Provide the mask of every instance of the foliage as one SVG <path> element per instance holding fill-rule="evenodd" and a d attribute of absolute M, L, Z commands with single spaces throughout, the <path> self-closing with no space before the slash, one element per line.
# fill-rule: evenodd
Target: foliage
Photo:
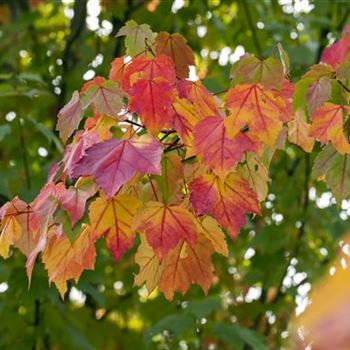
<path fill-rule="evenodd" d="M 284 341 L 285 331 L 301 290 L 325 272 L 325 266 L 334 256 L 338 239 L 346 225 L 337 218 L 342 204 L 341 218 L 346 218 L 348 188 L 347 167 L 347 105 L 348 64 L 345 53 L 340 61 L 334 61 L 333 50 L 343 52 L 347 44 L 347 33 L 322 55 L 323 64 L 314 65 L 305 73 L 307 65 L 316 61 L 323 48 L 310 45 L 320 39 L 313 29 L 313 21 L 319 21 L 323 41 L 330 24 L 326 11 L 334 12 L 334 24 L 340 29 L 348 16 L 337 16 L 337 9 L 318 5 L 310 15 L 284 16 L 281 6 L 274 2 L 267 6 L 262 1 L 256 8 L 248 3 L 194 2 L 172 15 L 170 2 L 125 2 L 116 9 L 106 1 L 103 16 L 112 13 L 113 35 L 124 36 L 128 58 L 115 58 L 109 71 L 108 65 L 97 66 L 99 76 L 90 81 L 78 92 L 80 77 L 95 53 L 103 49 L 105 62 L 121 54 L 121 40 L 84 31 L 78 20 L 85 17 L 83 2 L 76 2 L 65 45 L 61 43 L 69 24 L 61 4 L 42 3 L 2 28 L 9 33 L 18 25 L 31 30 L 18 32 L 21 39 L 28 39 L 32 46 L 22 54 L 17 66 L 11 59 L 11 48 L 17 57 L 18 47 L 3 38 L 0 46 L 9 48 L 1 63 L 10 72 L 2 75 L 1 94 L 4 122 L 0 135 L 3 139 L 6 165 L 1 193 L 8 199 L 19 192 L 26 202 L 17 198 L 2 207 L 1 255 L 11 257 L 8 263 L 1 265 L 0 278 L 10 286 L 1 296 L 0 310 L 10 322 L 0 329 L 2 347 L 33 348 L 116 348 L 141 348 L 146 344 L 155 348 L 209 347 L 213 344 L 220 348 L 279 348 Z M 289 33 L 290 25 L 257 31 L 251 19 L 268 14 L 275 19 L 302 20 L 308 34 L 300 34 L 301 52 L 290 38 L 278 38 L 268 33 Z M 227 65 L 219 65 L 199 50 L 213 51 L 233 41 L 231 35 L 249 51 L 268 58 L 246 54 L 231 68 L 231 88 Z M 54 288 L 46 288 L 44 266 L 63 296 L 68 279 L 77 280 L 84 269 L 96 269 L 84 272 L 77 286 L 83 293 L 84 305 L 60 301 Z M 50 162 L 63 149 L 53 130 L 55 113 L 61 139 L 66 145 L 61 162 L 51 167 L 49 180 L 36 198 L 35 191 L 42 184 Z M 24 282 L 23 258 L 8 248 L 16 245 L 27 257 L 27 275 L 32 279 L 29 293 Z M 185 79 L 194 60 L 202 82 L 191 82 Z M 30 329 L 19 337 L 10 324 L 30 324 Z M 234 26 L 234 33 L 225 30 L 232 19 L 244 12 L 245 17 Z M 204 24 L 209 30 L 203 39 L 194 39 L 197 29 Z M 182 35 L 165 33 L 167 18 Z M 50 153 L 46 159 L 35 156 L 39 145 Z M 60 72 L 53 84 L 54 93 L 48 93 L 47 81 Z M 193 282 L 201 285 L 210 295 L 204 299 Z M 68 282 L 70 300 L 79 292 Z M 132 287 L 134 273 L 137 286 L 146 282 L 147 289 Z M 35 260 L 41 251 L 42 262 L 32 271 Z M 338 207 L 326 190 L 327 184 L 337 199 Z M 291 59 L 280 45 L 276 51 L 272 51 L 278 41 L 282 42 Z M 158 293 L 157 285 L 167 298 L 176 300 L 169 303 Z M 72 49 L 77 39 L 84 49 Z M 245 213 L 254 215 L 245 226 Z M 214 251 L 228 257 L 213 255 L 215 275 L 211 261 Z M 199 12 L 199 20 L 186 25 Z M 38 41 L 44 52 L 35 51 Z M 17 72 L 29 68 L 36 73 Z M 173 293 L 188 291 L 184 297 Z M 10 138 L 15 129 L 18 138 Z M 145 330 L 144 341 L 138 335 Z M 139 270 L 133 264 L 134 254 Z"/>

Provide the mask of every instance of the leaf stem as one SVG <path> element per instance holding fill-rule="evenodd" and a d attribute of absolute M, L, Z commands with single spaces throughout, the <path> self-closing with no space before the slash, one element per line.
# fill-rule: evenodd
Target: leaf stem
<path fill-rule="evenodd" d="M 154 196 L 157 202 L 158 201 L 159 201 L 154 185 L 150 176 L 151 175 L 147 175 L 148 178 L 151 185 Z"/>

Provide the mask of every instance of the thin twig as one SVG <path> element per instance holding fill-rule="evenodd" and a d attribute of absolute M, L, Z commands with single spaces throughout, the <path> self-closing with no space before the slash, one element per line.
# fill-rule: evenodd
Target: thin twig
<path fill-rule="evenodd" d="M 337 83 L 345 90 L 350 93 L 350 89 L 343 84 L 339 79 L 337 79 Z"/>
<path fill-rule="evenodd" d="M 158 197 L 156 191 L 151 178 L 150 175 L 147 175 L 148 178 L 151 185 L 152 190 L 155 198 L 157 202 L 158 200 L 159 202 Z"/>

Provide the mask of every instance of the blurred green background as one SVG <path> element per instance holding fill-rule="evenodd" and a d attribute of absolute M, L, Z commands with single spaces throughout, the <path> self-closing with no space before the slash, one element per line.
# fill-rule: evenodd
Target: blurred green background
<path fill-rule="evenodd" d="M 290 337 L 288 325 L 291 318 L 305 308 L 310 290 L 317 279 L 328 271 L 339 246 L 338 242 L 348 226 L 350 203 L 345 200 L 336 205 L 332 195 L 323 184 L 311 182 L 310 173 L 315 154 L 306 155 L 294 146 L 288 145 L 285 152 L 277 151 L 270 170 L 271 183 L 268 198 L 263 204 L 263 216 L 249 223 L 235 242 L 230 242 L 230 258 L 215 257 L 216 281 L 206 298 L 197 285 L 185 296 L 178 295 L 171 304 L 156 292 L 147 300 L 144 288 L 133 288 L 133 276 L 138 270 L 133 261 L 134 251 L 129 251 L 117 265 L 104 245 L 99 244 L 96 270 L 85 272 L 77 285 L 71 285 L 65 300 L 61 300 L 56 289 L 47 285 L 47 274 L 40 264 L 35 268 L 30 291 L 25 273 L 25 259 L 16 251 L 9 260 L 0 262 L 0 349 L 177 349 L 181 350 L 200 349 L 216 350 L 235 349 L 287 349 Z M 318 62 L 323 49 L 339 37 L 343 26 L 347 23 L 350 11 L 350 1 L 272 0 L 248 1 L 208 0 L 76 0 L 0 0 L 0 205 L 17 194 L 25 200 L 32 200 L 46 180 L 50 164 L 61 157 L 63 147 L 54 129 L 58 110 L 69 100 L 71 93 L 96 75 L 108 75 L 111 59 L 124 54 L 124 40 L 114 36 L 127 20 L 132 19 L 139 23 L 148 23 L 154 31 L 178 32 L 185 36 L 196 55 L 197 73 L 211 91 L 216 92 L 229 88 L 229 67 L 246 51 L 265 58 L 276 53 L 276 46 L 280 41 L 291 58 L 291 78 L 294 82 L 314 63 Z"/>

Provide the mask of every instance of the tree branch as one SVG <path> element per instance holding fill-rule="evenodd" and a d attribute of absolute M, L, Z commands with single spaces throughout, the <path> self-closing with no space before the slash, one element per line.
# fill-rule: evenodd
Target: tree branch
<path fill-rule="evenodd" d="M 252 18 L 248 4 L 246 0 L 241 0 L 241 3 L 244 10 L 245 15 L 247 20 L 248 26 L 252 34 L 252 37 L 257 53 L 259 57 L 262 57 L 262 50 L 259 41 L 257 37 L 256 28 L 253 22 Z"/>

